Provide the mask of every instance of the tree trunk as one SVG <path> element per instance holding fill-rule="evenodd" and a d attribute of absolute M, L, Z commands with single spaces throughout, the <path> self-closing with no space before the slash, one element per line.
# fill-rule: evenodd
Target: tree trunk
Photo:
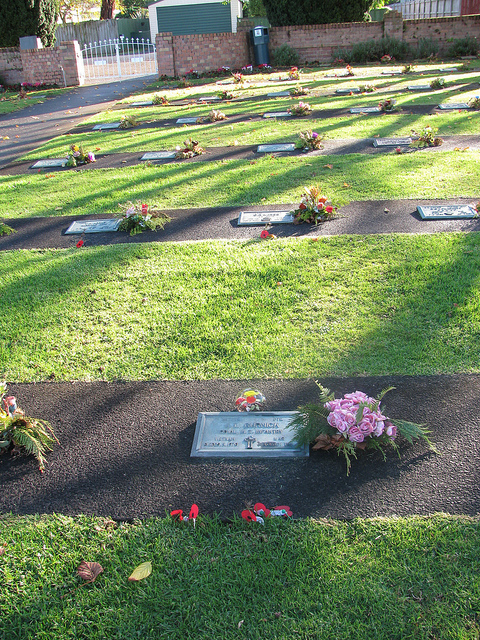
<path fill-rule="evenodd" d="M 113 13 L 115 9 L 115 0 L 102 0 L 102 3 L 100 17 L 101 20 L 112 19 L 113 17 Z"/>

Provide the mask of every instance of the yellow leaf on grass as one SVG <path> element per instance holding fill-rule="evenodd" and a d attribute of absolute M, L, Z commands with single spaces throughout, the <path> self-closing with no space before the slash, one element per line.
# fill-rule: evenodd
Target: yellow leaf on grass
<path fill-rule="evenodd" d="M 136 567 L 128 579 L 130 581 L 139 581 L 147 577 L 151 574 L 152 568 L 151 562 L 148 561 L 143 563 Z"/>
<path fill-rule="evenodd" d="M 345 187 L 349 187 L 350 185 L 348 183 L 344 182 L 343 185 Z"/>
<path fill-rule="evenodd" d="M 333 169 L 333 165 L 331 164 L 328 164 L 324 165 L 324 168 Z"/>

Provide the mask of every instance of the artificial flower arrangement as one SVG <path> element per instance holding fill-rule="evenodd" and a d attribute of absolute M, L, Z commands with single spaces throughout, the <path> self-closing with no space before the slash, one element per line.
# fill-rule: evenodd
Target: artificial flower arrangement
<path fill-rule="evenodd" d="M 204 149 L 199 145 L 198 141 L 194 141 L 191 137 L 184 141 L 184 148 L 176 147 L 176 159 L 186 159 L 191 158 L 195 156 L 201 155 L 205 153 Z"/>
<path fill-rule="evenodd" d="M 225 90 L 224 90 L 216 95 L 222 100 L 232 100 L 234 99 L 234 95 L 231 91 Z"/>
<path fill-rule="evenodd" d="M 383 63 L 387 63 L 395 61 L 395 59 L 394 57 L 389 55 L 390 54 L 384 54 L 380 59 L 381 62 Z"/>
<path fill-rule="evenodd" d="M 300 101 L 298 104 L 288 109 L 288 112 L 296 116 L 304 116 L 309 115 L 312 111 L 312 109 L 309 103 L 304 102 Z"/>
<path fill-rule="evenodd" d="M 446 84 L 446 82 L 444 78 L 434 78 L 430 83 L 430 88 L 434 90 L 437 90 L 445 88 Z"/>
<path fill-rule="evenodd" d="M 262 230 L 260 234 L 260 238 L 263 240 L 272 240 L 277 238 L 277 236 L 273 234 L 270 233 L 267 228 L 266 228 Z"/>
<path fill-rule="evenodd" d="M 243 412 L 260 411 L 262 407 L 265 403 L 266 399 L 262 392 L 254 389 L 245 389 L 238 395 L 235 401 L 235 406 L 238 412 Z"/>
<path fill-rule="evenodd" d="M 122 129 L 127 129 L 136 127 L 139 124 L 135 115 L 125 115 L 121 117 L 119 128 Z"/>
<path fill-rule="evenodd" d="M 82 146 L 79 146 L 75 144 L 70 145 L 70 150 L 67 156 L 67 166 L 72 167 L 92 163 L 96 161 L 94 153 L 85 151 Z"/>
<path fill-rule="evenodd" d="M 167 223 L 171 220 L 171 217 L 163 211 L 154 206 L 149 208 L 147 204 L 127 202 L 118 206 L 124 210 L 121 215 L 122 219 L 119 226 L 119 231 L 123 231 L 127 232 L 132 236 L 147 230 L 155 231 L 158 229 L 163 229 Z"/>
<path fill-rule="evenodd" d="M 410 64 L 407 64 L 403 67 L 402 72 L 403 74 L 407 74 L 412 73 L 415 71 L 415 67 L 414 66 Z"/>
<path fill-rule="evenodd" d="M 301 85 L 297 85 L 289 91 L 290 95 L 290 96 L 295 97 L 304 96 L 302 95 L 307 95 L 311 92 L 308 88 L 300 86 Z"/>
<path fill-rule="evenodd" d="M 357 458 L 357 451 L 367 449 L 378 449 L 386 459 L 385 448 L 391 446 L 398 451 L 397 436 L 401 434 L 409 443 L 422 438 L 432 451 L 437 451 L 429 438 L 430 431 L 422 425 L 403 420 L 395 420 L 395 424 L 380 410 L 380 403 L 385 394 L 394 388 L 393 386 L 383 391 L 378 398 L 373 398 L 360 391 L 346 394 L 341 398 L 335 399 L 334 394 L 317 382 L 320 392 L 319 404 L 311 403 L 300 407 L 298 415 L 292 419 L 290 425 L 296 433 L 296 439 L 299 444 L 314 443 L 313 450 L 325 450 L 336 449 L 338 454 L 345 455 L 348 476 L 351 465 L 351 458 Z"/>
<path fill-rule="evenodd" d="M 299 80 L 300 78 L 300 73 L 298 67 L 294 66 L 292 66 L 288 72 L 288 76 L 289 80 Z"/>
<path fill-rule="evenodd" d="M 192 83 L 188 81 L 186 76 L 179 78 L 177 85 L 178 88 L 187 88 L 192 86 Z"/>
<path fill-rule="evenodd" d="M 347 76 L 353 76 L 355 75 L 352 67 L 350 66 L 352 65 L 347 64 L 346 66 Z"/>
<path fill-rule="evenodd" d="M 294 223 L 299 224 L 304 222 L 314 224 L 328 220 L 334 217 L 337 207 L 328 203 L 328 197 L 321 194 L 320 188 L 313 186 L 308 188 L 304 187 L 305 194 L 298 208 L 291 212 L 294 216 Z"/>
<path fill-rule="evenodd" d="M 22 447 L 29 454 L 34 454 L 39 464 L 39 470 L 43 473 L 45 466 L 45 454 L 47 450 L 52 450 L 53 444 L 58 441 L 50 424 L 46 421 L 27 417 L 21 409 L 17 407 L 15 396 L 6 396 L 7 386 L 3 381 L 0 385 L 0 453 L 6 452 L 12 446 L 12 453 L 18 453 Z"/>
<path fill-rule="evenodd" d="M 238 72 L 232 74 L 233 78 L 235 84 L 239 84 L 243 83 L 243 77 L 242 73 Z"/>
<path fill-rule="evenodd" d="M 415 140 L 411 143 L 412 146 L 421 148 L 428 147 L 436 147 L 442 145 L 443 139 L 434 135 L 437 133 L 437 129 L 433 129 L 430 125 L 423 128 L 421 133 L 419 134 L 412 130 L 412 135 L 415 136 Z"/>
<path fill-rule="evenodd" d="M 213 122 L 225 120 L 227 119 L 227 117 L 224 113 L 219 110 L 212 109 L 209 113 L 208 116 L 203 117 L 199 117 L 197 120 L 197 124 L 201 124 L 207 122 Z"/>
<path fill-rule="evenodd" d="M 360 85 L 360 89 L 361 93 L 371 93 L 376 91 L 377 89 L 377 87 L 372 83 L 366 83 L 362 85 Z"/>
<path fill-rule="evenodd" d="M 168 99 L 164 96 L 158 95 L 160 94 L 156 94 L 153 96 L 152 103 L 154 105 L 169 105 Z"/>
<path fill-rule="evenodd" d="M 317 133 L 311 130 L 307 130 L 298 134 L 300 139 L 297 143 L 296 147 L 306 151 L 310 151 L 322 149 L 323 147 L 321 143 L 323 138 Z"/>
<path fill-rule="evenodd" d="M 480 110 L 480 96 L 477 96 L 473 97 L 469 100 L 468 105 L 471 108 L 475 110 Z"/>
<path fill-rule="evenodd" d="M 378 105 L 380 108 L 382 112 L 393 112 L 396 108 L 396 100 L 392 98 L 388 98 L 378 103 Z"/>

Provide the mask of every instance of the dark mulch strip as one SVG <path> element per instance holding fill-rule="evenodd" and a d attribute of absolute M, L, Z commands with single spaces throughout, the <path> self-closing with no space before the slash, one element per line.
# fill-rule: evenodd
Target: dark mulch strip
<path fill-rule="evenodd" d="M 389 384 L 397 387 L 385 397 L 382 405 L 389 416 L 427 423 L 441 455 L 432 454 L 424 443 L 402 444 L 400 458 L 391 450 L 385 462 L 379 453 L 361 452 L 348 478 L 344 461 L 333 452 L 312 452 L 308 459 L 212 459 L 190 458 L 196 420 L 199 411 L 231 411 L 236 393 L 253 384 L 267 396 L 266 410 L 291 410 L 304 403 L 318 399 L 315 383 L 307 380 L 287 380 L 180 382 L 57 383 L 11 384 L 9 388 L 29 415 L 49 419 L 61 443 L 49 454 L 46 472 L 41 475 L 33 458 L 0 455 L 1 479 L 0 512 L 35 513 L 93 514 L 121 519 L 159 515 L 172 508 L 188 509 L 195 500 L 203 513 L 217 513 L 225 518 L 241 511 L 247 503 L 260 501 L 269 506 L 288 503 L 297 517 L 329 517 L 342 518 L 441 513 L 476 515 L 479 511 L 478 466 L 480 408 L 478 400 L 479 375 L 420 377 L 381 377 L 322 379 L 322 383 L 335 391 L 336 396 L 358 389 L 375 396 Z"/>
<path fill-rule="evenodd" d="M 147 161 L 151 164 L 160 165 L 175 163 L 219 161 L 224 160 L 254 160 L 267 155 L 283 157 L 311 157 L 329 155 L 343 155 L 356 153 L 367 154 L 391 153 L 395 151 L 395 146 L 379 147 L 373 147 L 374 138 L 354 139 L 324 140 L 323 149 L 310 152 L 300 151 L 257 153 L 258 145 L 206 148 L 204 154 L 192 158 L 179 160 L 173 159 Z M 71 171 L 87 171 L 101 169 L 121 168 L 127 166 L 132 166 L 144 163 L 141 158 L 146 151 L 96 155 L 96 162 L 76 167 L 50 167 L 39 169 L 31 169 L 34 163 L 41 158 L 34 160 L 13 162 L 7 166 L 0 169 L 0 175 L 20 175 L 35 172 L 49 173 Z M 460 149 L 480 150 L 480 135 L 474 135 L 443 136 L 444 143 L 440 146 L 420 149 L 406 147 L 402 147 L 404 153 L 420 152 L 425 153 L 435 153 Z"/>
<path fill-rule="evenodd" d="M 431 200 L 367 201 L 353 202 L 339 210 L 339 216 L 332 220 L 318 225 L 272 225 L 271 232 L 280 237 L 317 237 L 347 234 L 411 233 L 480 232 L 480 219 L 458 220 L 422 220 L 416 210 L 417 205 L 442 204 L 471 204 L 472 200 L 459 198 L 454 200 Z M 149 242 L 176 242 L 218 239 L 257 240 L 263 226 L 238 226 L 238 217 L 241 211 L 288 211 L 294 208 L 293 204 L 278 205 L 168 210 L 172 218 L 163 231 L 147 232 L 133 236 L 121 232 L 86 234 L 83 238 L 87 247 L 110 244 L 135 244 Z M 104 214 L 81 217 L 65 216 L 4 220 L 17 232 L 8 236 L 0 237 L 0 250 L 59 248 L 72 248 L 78 241 L 80 235 L 65 235 L 65 231 L 74 220 L 85 220 L 114 217 Z"/>

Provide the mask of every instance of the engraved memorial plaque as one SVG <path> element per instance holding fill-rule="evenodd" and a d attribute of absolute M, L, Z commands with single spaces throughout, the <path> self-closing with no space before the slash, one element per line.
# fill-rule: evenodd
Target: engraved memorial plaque
<path fill-rule="evenodd" d="M 259 145 L 257 149 L 258 154 L 259 153 L 282 152 L 295 151 L 295 143 L 284 143 L 282 144 L 267 144 Z"/>
<path fill-rule="evenodd" d="M 280 91 L 282 92 L 278 92 L 268 93 L 267 96 L 268 98 L 279 97 L 287 97 L 290 95 L 288 91 Z"/>
<path fill-rule="evenodd" d="M 265 113 L 262 118 L 272 118 L 287 117 L 291 117 L 291 113 L 287 111 L 282 111 L 284 112 L 273 112 Z"/>
<path fill-rule="evenodd" d="M 438 104 L 438 108 L 442 110 L 448 110 L 465 109 L 469 109 L 469 105 L 466 103 L 444 103 L 439 105 Z"/>
<path fill-rule="evenodd" d="M 65 234 L 99 233 L 117 231 L 121 221 L 120 219 L 101 219 L 97 220 L 74 221 L 65 232 Z"/>
<path fill-rule="evenodd" d="M 238 226 L 250 226 L 270 224 L 289 224 L 293 223 L 294 217 L 290 212 L 284 211 L 266 211 L 262 212 L 241 212 L 238 219 Z"/>
<path fill-rule="evenodd" d="M 113 123 L 108 123 L 98 124 L 93 127 L 93 130 L 101 130 L 118 129 L 120 126 L 120 122 L 111 122 Z"/>
<path fill-rule="evenodd" d="M 196 124 L 198 118 L 196 117 L 184 117 L 186 118 L 181 118 L 177 119 L 176 124 Z"/>
<path fill-rule="evenodd" d="M 402 75 L 402 71 L 398 70 L 393 70 L 395 71 L 382 71 L 382 75 L 394 76 L 398 75 Z"/>
<path fill-rule="evenodd" d="M 196 101 L 199 102 L 217 102 L 221 100 L 222 99 L 216 96 L 204 96 L 206 97 L 201 97 Z"/>
<path fill-rule="evenodd" d="M 335 93 L 341 95 L 348 95 L 351 93 L 360 93 L 360 88 L 356 87 L 351 87 L 353 88 L 343 88 L 337 89 Z"/>
<path fill-rule="evenodd" d="M 149 152 L 144 154 L 141 158 L 141 160 L 155 160 L 172 159 L 176 157 L 176 151 L 160 151 L 158 152 Z"/>
<path fill-rule="evenodd" d="M 67 165 L 68 158 L 56 158 L 54 159 L 46 159 L 40 160 L 34 163 L 31 167 L 33 169 L 44 168 L 59 167 L 63 167 Z"/>
<path fill-rule="evenodd" d="M 407 89 L 410 90 L 427 90 L 431 89 L 430 85 L 426 84 L 428 85 L 411 85 L 407 86 Z"/>
<path fill-rule="evenodd" d="M 379 138 L 374 140 L 373 146 L 377 147 L 388 146 L 402 146 L 409 145 L 412 141 L 411 137 L 406 137 L 402 138 Z"/>
<path fill-rule="evenodd" d="M 153 101 L 144 101 L 142 102 L 136 102 L 130 103 L 130 106 L 146 106 L 153 105 Z"/>
<path fill-rule="evenodd" d="M 456 219 L 468 219 L 477 217 L 477 214 L 474 208 L 470 205 L 434 205 L 422 206 L 418 205 L 417 209 L 422 219 L 429 220 Z"/>
<path fill-rule="evenodd" d="M 306 457 L 310 454 L 308 445 L 298 445 L 294 440 L 295 435 L 293 430 L 288 426 L 292 418 L 297 415 L 297 411 L 273 411 L 271 412 L 200 412 L 198 416 L 191 453 L 191 457 L 233 457 L 237 458 Z"/>
<path fill-rule="evenodd" d="M 354 107 L 350 109 L 350 113 L 354 114 L 361 113 L 377 113 L 381 112 L 381 111 L 380 107 L 376 106 L 371 106 L 369 107 Z"/>

